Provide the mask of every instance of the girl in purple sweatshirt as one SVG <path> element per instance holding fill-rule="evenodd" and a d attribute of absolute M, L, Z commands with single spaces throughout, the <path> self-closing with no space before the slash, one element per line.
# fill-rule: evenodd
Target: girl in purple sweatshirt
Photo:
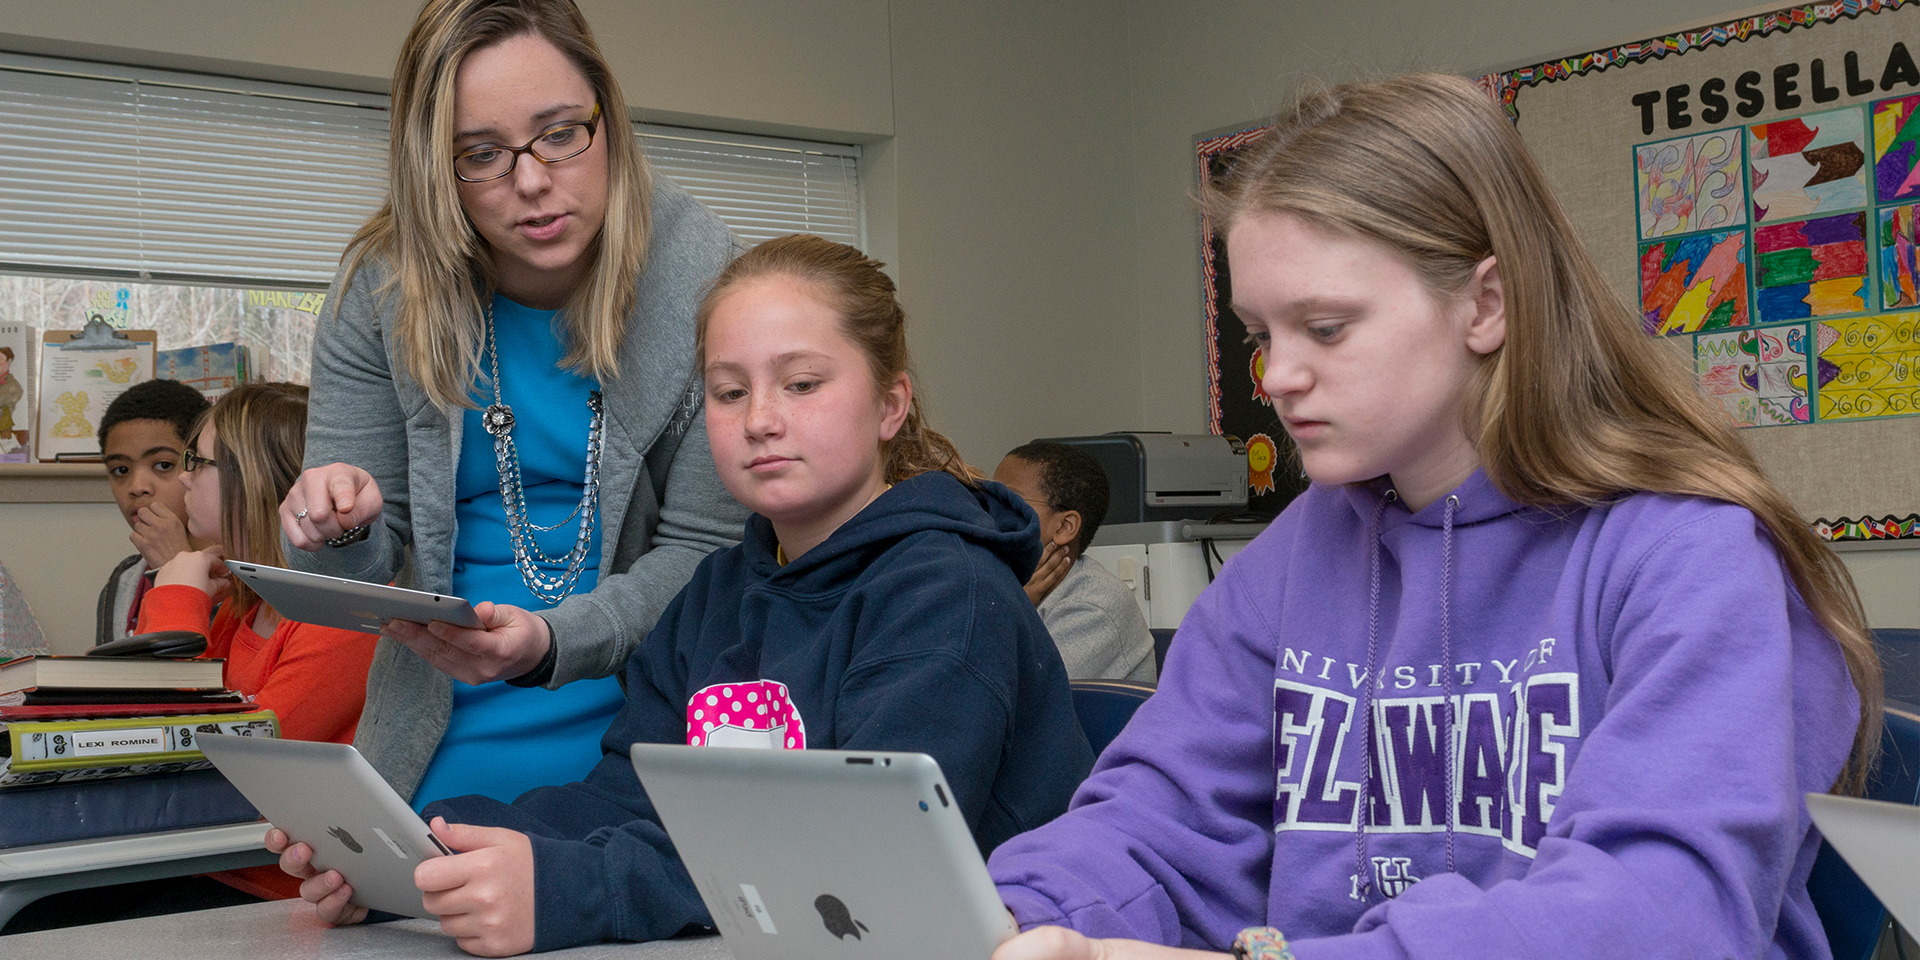
<path fill-rule="evenodd" d="M 1818 847 L 1801 795 L 1859 788 L 1878 737 L 1879 670 L 1850 578 L 1761 472 L 1727 423 L 1603 281 L 1511 124 L 1485 93 L 1459 77 L 1412 76 L 1307 95 L 1203 199 L 1228 240 L 1234 310 L 1266 357 L 1265 386 L 1314 484 L 1224 570 L 1183 622 L 1157 692 L 1103 756 L 1064 817 L 1000 846 L 989 866 L 1026 933 L 1002 946 L 995 960 L 1174 955 L 1172 946 L 1266 957 L 1827 957 L 1828 947 L 1804 886 Z"/>

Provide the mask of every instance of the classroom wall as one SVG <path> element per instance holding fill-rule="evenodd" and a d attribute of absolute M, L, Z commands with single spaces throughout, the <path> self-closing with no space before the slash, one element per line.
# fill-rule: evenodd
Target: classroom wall
<path fill-rule="evenodd" d="M 768 0 L 581 0 L 631 100 L 647 120 L 862 142 L 869 249 L 891 264 L 912 318 L 911 338 L 933 423 L 988 470 L 1005 450 L 1032 437 L 1136 428 L 1200 432 L 1206 429 L 1197 222 L 1189 204 L 1192 135 L 1269 114 L 1304 73 L 1333 78 L 1417 68 L 1475 72 L 1666 32 L 1748 10 L 1703 0 L 1618 0 L 1604 4 L 1543 4 L 1504 0 L 1338 5 L 1231 0 L 1204 3 L 981 0 L 813 0 L 799 5 Z M 380 91 L 416 5 L 408 0 L 175 0 L 161 5 L 139 0 L 0 0 L 0 48 Z M 74 591 L 57 603 L 90 607 L 103 572 L 78 557 L 47 577 Z M 1920 583 L 1920 550 L 1873 559 L 1875 583 Z M 1920 602 L 1896 593 L 1869 597 L 1870 610 L 1901 611 Z M 0 534 L 0 559 L 11 560 L 14 538 Z M 43 610 L 57 600 L 28 597 Z"/>
<path fill-rule="evenodd" d="M 581 0 L 630 100 L 647 120 L 862 143 L 869 250 L 890 263 L 912 316 L 910 336 L 934 424 L 989 471 L 1004 451 L 1035 436 L 1132 428 L 1140 421 L 1127 176 L 1128 88 L 1125 21 L 1107 0 L 953 3 L 942 0 L 711 0 Z M 0 0 L 0 49 L 382 91 L 416 4 L 407 0 L 169 0 L 73 0 L 61 4 Z M 92 557 L 38 560 L 65 596 L 28 596 L 45 619 L 90 606 L 101 576 Z M 16 537 L 0 534 L 0 559 L 14 562 Z"/>
<path fill-rule="evenodd" d="M 1223 0 L 1202 5 L 1130 0 L 1126 5 L 1132 124 L 1130 134 L 1134 302 L 1139 326 L 1139 376 L 1143 427 L 1201 433 L 1207 429 L 1205 353 L 1197 218 L 1188 199 L 1196 181 L 1193 135 L 1270 116 L 1302 81 L 1334 82 L 1414 70 L 1434 70 L 1475 75 L 1785 6 L 1784 2 L 1756 6 L 1712 0 L 1611 0 L 1605 3 L 1540 3 L 1521 0 L 1435 0 L 1378 4 L 1313 4 L 1264 0 Z M 1920 548 L 1842 554 L 1857 580 L 1873 626 L 1920 627 Z"/>

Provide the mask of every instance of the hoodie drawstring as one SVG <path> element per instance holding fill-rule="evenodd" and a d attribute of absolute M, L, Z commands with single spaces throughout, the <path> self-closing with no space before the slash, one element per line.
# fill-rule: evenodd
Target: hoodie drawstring
<path fill-rule="evenodd" d="M 1370 903 L 1374 877 L 1370 865 L 1367 827 L 1370 821 L 1374 773 L 1371 760 L 1374 746 L 1374 692 L 1377 681 L 1381 574 L 1383 547 L 1380 525 L 1387 505 L 1397 500 L 1397 492 L 1389 488 L 1375 508 L 1369 527 L 1370 569 L 1366 687 L 1362 707 L 1362 790 L 1357 798 L 1356 875 L 1359 899 Z M 1446 872 L 1455 873 L 1455 813 L 1454 804 L 1456 747 L 1454 734 L 1453 661 L 1451 650 L 1451 576 L 1454 522 L 1460 503 L 1458 495 L 1448 496 L 1441 530 L 1443 535 L 1440 594 L 1440 624 L 1446 752 L 1445 793 L 1443 799 L 1446 836 Z"/>
<path fill-rule="evenodd" d="M 1445 712 L 1446 769 L 1444 798 L 1446 822 L 1446 873 L 1455 873 L 1455 724 L 1453 686 L 1454 665 L 1451 652 L 1450 633 L 1451 620 L 1450 609 L 1454 522 L 1460 502 L 1457 496 L 1449 495 L 1443 521 L 1443 546 L 1440 594 L 1440 625 L 1443 668 L 1443 705 Z"/>
<path fill-rule="evenodd" d="M 1371 812 L 1373 717 L 1373 696 L 1378 648 L 1378 628 L 1381 570 L 1381 521 L 1387 505 L 1397 499 L 1397 491 L 1389 488 L 1376 506 L 1369 527 L 1370 578 L 1367 658 L 1365 670 L 1366 686 L 1362 704 L 1362 764 L 1361 792 L 1356 799 L 1358 831 L 1356 837 L 1356 867 L 1357 889 L 1363 902 L 1370 902 L 1373 878 L 1368 854 L 1367 827 Z"/>

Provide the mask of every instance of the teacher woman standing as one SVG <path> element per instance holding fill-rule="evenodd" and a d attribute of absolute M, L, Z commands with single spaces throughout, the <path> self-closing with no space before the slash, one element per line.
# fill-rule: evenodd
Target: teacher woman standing
<path fill-rule="evenodd" d="M 678 187 L 647 172 L 619 88 L 573 0 L 428 0 L 405 42 L 393 78 L 389 198 L 349 244 L 315 337 L 306 469 L 280 509 L 291 564 L 311 571 L 468 597 L 487 628 L 391 623 L 374 656 L 356 746 L 413 805 L 472 792 L 509 800 L 530 787 L 579 780 L 600 757 L 598 740 L 624 699 L 613 676 L 708 552 L 737 540 L 746 515 L 719 484 L 708 448 L 694 363 L 693 311 L 713 276 L 743 248 L 721 222 Z"/>

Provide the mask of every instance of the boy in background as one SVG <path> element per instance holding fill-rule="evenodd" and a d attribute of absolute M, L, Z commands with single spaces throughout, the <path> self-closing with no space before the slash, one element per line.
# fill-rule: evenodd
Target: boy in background
<path fill-rule="evenodd" d="M 1039 517 L 1044 556 L 1026 588 L 1066 665 L 1069 679 L 1120 679 L 1151 683 L 1156 680 L 1153 638 L 1129 587 L 1098 563 L 1083 556 L 1108 510 L 1109 483 L 1099 463 L 1084 451 L 1059 443 L 1035 442 L 1014 449 L 1001 461 L 992 478 L 1021 495 Z"/>
<path fill-rule="evenodd" d="M 210 544 L 189 536 L 186 527 L 185 489 L 180 482 L 182 454 L 194 423 L 210 404 L 195 388 L 174 380 L 150 380 L 136 385 L 114 400 L 103 415 L 98 436 L 115 501 L 132 530 L 129 538 L 138 551 L 115 567 L 98 601 L 96 645 L 128 636 L 137 620 L 140 605 L 157 569 L 182 551 L 203 549 Z"/>

